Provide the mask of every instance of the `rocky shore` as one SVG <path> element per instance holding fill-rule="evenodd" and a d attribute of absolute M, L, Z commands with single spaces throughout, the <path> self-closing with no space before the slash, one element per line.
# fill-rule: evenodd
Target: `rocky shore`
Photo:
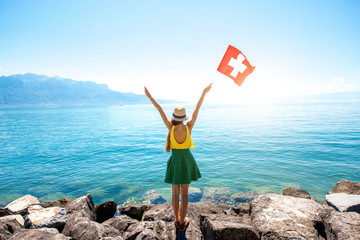
<path fill-rule="evenodd" d="M 239 194 L 231 197 L 236 204 L 227 204 L 228 198 L 220 198 L 226 189 L 212 189 L 213 193 L 200 196 L 195 190 L 191 196 L 205 198 L 199 203 L 190 203 L 188 213 L 190 224 L 185 233 L 175 229 L 171 203 L 167 203 L 156 191 L 148 191 L 148 199 L 141 204 L 126 204 L 118 206 L 115 201 L 108 201 L 94 206 L 91 196 L 88 194 L 74 200 L 65 197 L 53 202 L 41 202 L 34 196 L 26 195 L 10 203 L 4 208 L 0 208 L 0 240 L 6 239 L 13 240 L 33 239 L 60 240 L 64 239 L 85 240 L 99 239 L 106 240 L 151 239 L 187 239 L 191 240 L 206 239 L 222 239 L 226 240 L 239 239 L 249 240 L 256 239 L 356 239 L 360 239 L 360 183 L 342 180 L 326 195 L 324 204 L 317 202 L 304 190 L 291 187 L 283 190 L 283 195 L 271 193 L 260 195 L 249 193 Z"/>

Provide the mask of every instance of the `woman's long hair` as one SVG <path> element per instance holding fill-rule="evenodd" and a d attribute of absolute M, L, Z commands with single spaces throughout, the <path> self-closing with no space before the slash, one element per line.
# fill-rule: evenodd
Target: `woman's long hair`
<path fill-rule="evenodd" d="M 170 150 L 170 137 L 171 131 L 170 129 L 167 135 L 165 146 L 165 150 L 166 152 L 170 152 L 171 148 Z M 176 126 L 177 125 L 181 124 L 182 122 L 183 121 L 178 121 L 172 120 L 171 123 Z"/>

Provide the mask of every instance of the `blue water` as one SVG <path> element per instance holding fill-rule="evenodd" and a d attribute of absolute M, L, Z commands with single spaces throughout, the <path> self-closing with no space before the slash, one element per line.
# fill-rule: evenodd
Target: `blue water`
<path fill-rule="evenodd" d="M 139 197 L 148 190 L 155 189 L 169 201 L 171 200 L 171 186 L 163 182 L 166 164 L 169 154 L 163 151 L 167 130 L 155 108 L 151 105 L 132 106 L 0 109 L 0 204 L 4 205 L 25 194 L 31 194 L 43 201 L 55 200 L 64 196 L 75 198 L 88 193 L 92 194 L 95 204 L 112 199 L 120 203 L 132 197 Z M 316 103 L 248 105 L 203 106 L 192 134 L 195 145 L 193 155 L 197 161 L 203 177 L 197 182 L 193 182 L 191 186 L 201 189 L 205 187 L 230 187 L 232 193 L 252 191 L 260 193 L 271 192 L 281 193 L 281 189 L 291 186 L 303 188 L 320 200 L 341 178 L 360 182 L 360 102 L 339 102 L 337 103 Z M 163 107 L 169 116 L 172 112 L 173 105 Z M 187 110 L 190 114 L 195 106 L 188 106 Z"/>

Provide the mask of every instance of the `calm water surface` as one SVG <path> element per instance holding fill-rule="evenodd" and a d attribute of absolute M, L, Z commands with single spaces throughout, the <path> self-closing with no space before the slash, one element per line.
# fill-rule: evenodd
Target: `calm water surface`
<path fill-rule="evenodd" d="M 31 194 L 43 201 L 55 200 L 64 196 L 75 198 L 90 192 L 95 203 L 113 199 L 120 203 L 131 197 L 139 197 L 148 190 L 155 189 L 169 201 L 171 200 L 171 186 L 163 182 L 166 164 L 169 154 L 164 152 L 164 143 L 167 131 L 156 109 L 151 105 L 132 106 L 50 108 L 0 109 L 0 204 L 4 205 L 25 194 Z M 191 184 L 192 187 L 230 187 L 232 193 L 254 191 L 259 193 L 270 192 L 281 193 L 281 189 L 291 186 L 302 188 L 321 200 L 328 191 L 342 178 L 360 182 L 360 102 L 351 103 L 323 103 L 216 106 L 206 105 L 202 107 L 192 134 L 195 145 L 193 153 L 203 176 L 199 181 Z M 164 106 L 168 116 L 172 113 L 173 106 Z M 194 106 L 188 106 L 188 113 L 193 112 Z"/>

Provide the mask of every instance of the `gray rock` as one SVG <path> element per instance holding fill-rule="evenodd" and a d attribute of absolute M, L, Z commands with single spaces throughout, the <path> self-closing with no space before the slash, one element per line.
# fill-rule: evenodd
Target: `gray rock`
<path fill-rule="evenodd" d="M 108 221 L 103 222 L 102 225 L 107 225 L 114 228 L 118 230 L 122 236 L 124 235 L 125 231 L 127 231 L 131 225 L 135 225 L 139 223 L 139 221 L 130 217 L 126 215 L 120 215 L 122 216 L 117 216 L 107 220 Z"/>
<path fill-rule="evenodd" d="M 172 222 L 175 221 L 174 213 L 173 212 L 171 203 L 165 203 L 163 204 L 155 205 L 155 206 L 151 208 L 147 211 L 145 213 L 143 216 L 143 220 L 146 221 L 155 221 L 160 220 L 168 222 Z"/>
<path fill-rule="evenodd" d="M 37 224 L 37 223 L 42 222 L 47 219 L 52 217 L 56 215 L 60 208 L 61 207 L 55 207 L 43 208 L 42 206 L 38 205 L 32 205 L 34 206 L 30 206 L 28 209 L 29 214 L 26 216 L 25 221 L 25 228 L 30 228 L 32 225 L 32 228 L 38 228 L 33 226 Z"/>
<path fill-rule="evenodd" d="M 114 237 L 103 237 L 98 240 L 124 240 L 121 236 L 118 236 Z"/>
<path fill-rule="evenodd" d="M 231 196 L 231 197 L 235 203 L 248 203 L 252 201 L 254 199 L 259 196 L 259 195 L 253 192 L 246 192 L 244 193 L 238 193 Z"/>
<path fill-rule="evenodd" d="M 51 228 L 44 228 L 40 229 L 23 229 L 19 231 L 10 237 L 8 240 L 21 240 L 28 239 L 47 240 L 70 240 L 70 238 L 65 236 L 57 231 L 57 229 Z"/>
<path fill-rule="evenodd" d="M 318 230 L 314 227 L 314 222 L 319 221 L 320 215 L 323 211 L 331 211 L 331 208 L 320 204 L 310 199 L 299 198 L 274 194 L 273 193 L 262 195 L 252 201 L 250 211 L 253 226 L 258 229 L 261 235 L 262 239 L 320 239 Z"/>
<path fill-rule="evenodd" d="M 288 187 L 290 188 L 283 189 L 283 195 L 287 196 L 291 196 L 296 197 L 310 199 L 311 197 L 309 193 L 305 190 L 293 187 Z"/>
<path fill-rule="evenodd" d="M 257 230 L 251 225 L 242 223 L 240 217 L 231 216 L 223 215 L 216 215 L 202 215 L 200 218 L 200 222 L 201 230 L 206 240 L 214 240 L 218 239 L 227 240 L 260 240 L 260 236 Z"/>
<path fill-rule="evenodd" d="M 324 223 L 325 231 L 327 239 L 348 240 L 360 240 L 360 214 L 353 212 L 340 212 L 332 211 L 323 219 Z"/>
<path fill-rule="evenodd" d="M 241 204 L 239 204 L 235 207 L 232 207 L 231 210 L 236 213 L 236 214 L 240 216 L 247 215 L 250 213 L 250 205 L 245 203 Z"/>
<path fill-rule="evenodd" d="M 148 191 L 141 197 L 145 200 L 143 200 L 143 204 L 147 205 L 152 204 L 162 204 L 166 202 L 166 201 L 157 191 L 153 189 L 153 190 Z"/>
<path fill-rule="evenodd" d="M 22 226 L 20 227 L 24 227 L 24 223 L 25 221 L 23 217 L 21 216 L 23 215 L 17 214 L 13 215 L 9 215 L 2 217 L 0 217 L 0 219 L 4 220 L 5 221 L 14 219 Z"/>
<path fill-rule="evenodd" d="M 330 190 L 329 194 L 336 193 L 343 193 L 359 195 L 360 193 L 360 182 L 355 182 L 349 181 L 345 179 L 343 179 L 337 183 L 334 188 Z"/>
<path fill-rule="evenodd" d="M 334 194 L 329 194 L 325 196 L 326 202 L 328 205 L 332 207 L 336 210 L 342 212 L 355 212 L 360 213 L 360 195 L 355 195 L 343 193 L 332 193 Z"/>
<path fill-rule="evenodd" d="M 95 205 L 93 211 L 95 215 L 95 221 L 101 223 L 113 217 L 116 211 L 117 207 L 117 205 L 115 201 L 107 201 L 101 204 Z"/>
<path fill-rule="evenodd" d="M 67 197 L 64 197 L 55 201 L 44 202 L 40 203 L 41 206 L 45 208 L 52 207 L 65 207 L 66 205 L 67 204 L 72 201 L 71 199 Z"/>
<path fill-rule="evenodd" d="M 134 219 L 136 219 L 141 222 L 144 212 L 150 209 L 152 207 L 149 205 L 129 205 L 129 206 L 122 208 L 120 208 L 120 212 Z"/>
<path fill-rule="evenodd" d="M 12 215 L 11 211 L 8 210 L 8 209 L 1 207 L 0 208 L 0 217 L 7 216 L 8 215 Z"/>
<path fill-rule="evenodd" d="M 91 220 L 95 220 L 95 216 L 92 210 L 93 210 L 94 206 L 91 196 L 87 194 L 74 200 L 67 204 L 65 207 L 67 213 L 67 217 L 83 217 L 87 218 Z"/>
<path fill-rule="evenodd" d="M 169 222 L 161 221 L 162 220 L 158 221 L 150 221 L 152 222 L 147 221 L 139 222 L 138 224 L 132 225 L 131 225 L 122 237 L 126 240 L 135 239 L 137 240 L 144 239 L 153 240 L 151 239 L 163 240 L 176 239 L 176 230 L 173 223 Z M 191 239 L 198 239 L 196 238 L 188 238 Z"/>
<path fill-rule="evenodd" d="M 71 236 L 72 232 L 73 230 L 74 232 L 74 225 L 76 225 L 80 220 L 83 222 L 95 220 L 95 215 L 93 212 L 94 205 L 91 196 L 88 194 L 85 195 L 76 199 L 69 203 L 65 206 L 66 212 L 66 216 L 67 220 L 63 230 L 62 233 L 67 236 Z M 79 231 L 75 232 L 78 233 Z M 93 230 L 96 231 L 96 229 Z"/>
<path fill-rule="evenodd" d="M 99 239 L 105 237 L 113 237 L 120 236 L 120 232 L 116 229 L 112 227 L 109 225 L 103 225 L 94 221 L 90 220 L 88 219 L 90 218 L 82 217 L 71 218 L 71 220 L 68 220 L 66 225 L 62 233 L 67 236 L 70 236 L 72 239 L 77 240 L 92 240 Z"/>
<path fill-rule="evenodd" d="M 0 218 L 0 240 L 5 240 L 9 238 L 10 236 L 19 231 L 23 228 L 22 227 L 19 222 L 15 219 L 8 219 Z"/>
<path fill-rule="evenodd" d="M 43 227 L 50 228 L 55 228 L 60 232 L 62 232 L 67 220 L 66 213 L 66 209 L 64 208 L 59 208 L 55 215 L 50 216 L 46 218 L 42 218 L 37 221 L 31 221 L 31 218 L 29 217 L 31 214 L 27 216 L 26 221 L 26 227 L 31 228 L 45 228 Z"/>
<path fill-rule="evenodd" d="M 30 195 L 26 195 L 13 201 L 6 206 L 6 210 L 7 209 L 14 213 L 19 213 L 23 215 L 27 208 L 31 206 L 31 205 L 38 204 L 40 203 L 39 199 Z"/>

